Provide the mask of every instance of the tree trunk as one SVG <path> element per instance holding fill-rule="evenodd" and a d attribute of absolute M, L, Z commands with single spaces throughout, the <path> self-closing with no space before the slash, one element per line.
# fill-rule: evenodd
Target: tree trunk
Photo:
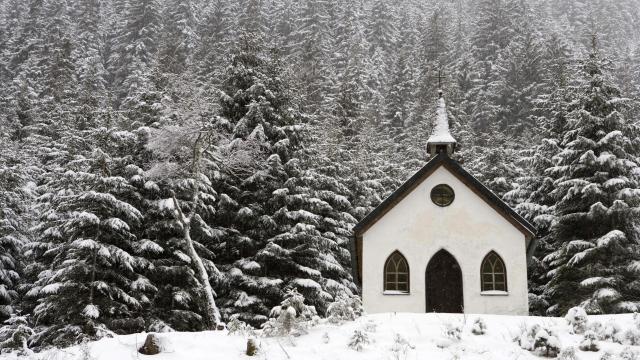
<path fill-rule="evenodd" d="M 178 213 L 177 216 L 179 221 L 183 227 L 183 238 L 184 238 L 187 255 L 191 258 L 195 265 L 195 269 L 198 279 L 204 288 L 206 309 L 206 314 L 210 327 L 210 329 L 215 330 L 220 322 L 220 313 L 215 301 L 212 288 L 209 281 L 209 277 L 201 257 L 197 253 L 193 244 L 193 241 L 190 235 L 190 219 L 185 216 L 180 207 L 175 195 L 171 197 Z"/>

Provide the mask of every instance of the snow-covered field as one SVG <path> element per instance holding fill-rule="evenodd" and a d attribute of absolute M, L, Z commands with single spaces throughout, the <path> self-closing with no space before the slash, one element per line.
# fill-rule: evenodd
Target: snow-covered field
<path fill-rule="evenodd" d="M 519 337 L 524 327 L 538 324 L 556 333 L 562 349 L 572 346 L 576 348 L 576 360 L 600 359 L 606 351 L 613 355 L 610 359 L 628 359 L 617 356 L 623 351 L 640 353 L 640 346 L 630 346 L 610 341 L 598 341 L 600 351 L 588 352 L 577 349 L 584 336 L 572 334 L 571 328 L 563 318 L 518 317 L 514 316 L 386 313 L 361 317 L 355 321 L 337 325 L 322 323 L 309 330 L 309 334 L 294 338 L 255 338 L 260 347 L 259 354 L 252 358 L 259 359 L 280 360 L 299 359 L 304 360 L 409 359 L 537 359 L 541 357 L 521 348 L 513 339 Z M 49 360 L 84 359 L 107 360 L 148 359 L 182 360 L 249 359 L 244 353 L 247 340 L 245 335 L 229 335 L 226 331 L 192 333 L 160 333 L 165 351 L 158 355 L 150 356 L 138 354 L 137 350 L 145 340 L 145 334 L 137 334 L 105 339 L 80 347 L 44 351 L 28 359 Z M 620 339 L 629 330 L 638 333 L 632 314 L 628 315 L 590 316 L 589 323 L 600 322 L 603 328 L 615 329 Z M 347 346 L 356 330 L 361 330 L 370 340 L 359 352 Z M 472 330 L 475 321 L 480 316 L 486 324 L 486 333 L 482 335 L 473 335 Z M 459 324 L 462 330 L 459 340 L 446 335 L 447 329 L 455 328 Z M 25 359 L 13 354 L 4 354 L 1 359 Z"/>

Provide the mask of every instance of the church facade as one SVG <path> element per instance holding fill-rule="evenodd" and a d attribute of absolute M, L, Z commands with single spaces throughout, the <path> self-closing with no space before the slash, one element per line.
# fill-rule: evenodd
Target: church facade
<path fill-rule="evenodd" d="M 359 280 L 365 310 L 369 313 L 390 312 L 435 312 L 528 315 L 527 262 L 535 247 L 535 228 L 466 171 L 452 157 L 456 143 L 449 133 L 444 99 L 438 99 L 438 113 L 434 130 L 428 142 L 428 149 L 432 156 L 430 161 L 359 223 L 354 228 L 353 256 L 354 276 Z"/>

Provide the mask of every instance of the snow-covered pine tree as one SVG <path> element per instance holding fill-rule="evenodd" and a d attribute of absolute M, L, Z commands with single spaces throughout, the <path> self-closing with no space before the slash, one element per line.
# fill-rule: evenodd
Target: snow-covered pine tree
<path fill-rule="evenodd" d="M 518 186 L 505 194 L 504 199 L 509 203 L 514 205 L 516 210 L 537 228 L 536 250 L 529 265 L 529 298 L 530 310 L 533 314 L 544 315 L 549 304 L 544 293 L 548 280 L 547 275 L 548 269 L 542 259 L 555 249 L 549 244 L 549 229 L 554 218 L 556 200 L 552 195 L 556 180 L 548 170 L 555 166 L 552 158 L 561 151 L 562 136 L 565 129 L 567 115 L 571 109 L 571 104 L 577 88 L 568 84 L 568 74 L 569 66 L 565 47 L 553 35 L 548 41 L 546 55 L 546 75 L 552 82 L 547 87 L 549 94 L 539 95 L 535 102 L 535 121 L 538 125 L 538 134 L 533 135 L 541 140 L 534 141 L 535 145 L 521 151 L 516 162 L 523 169 L 524 174 L 516 179 Z"/>
<path fill-rule="evenodd" d="M 470 149 L 473 153 L 465 163 L 468 170 L 497 195 L 502 198 L 507 193 L 518 187 L 516 179 L 523 175 L 523 169 L 515 162 L 519 154 L 517 145 L 502 132 L 497 129 L 498 124 L 494 122 L 487 132 L 478 137 L 476 144 L 472 145 L 472 149 Z"/>
<path fill-rule="evenodd" d="M 119 101 L 128 97 L 132 99 L 149 84 L 150 73 L 157 62 L 161 24 L 161 8 L 158 0 L 142 0 L 133 2 L 127 2 L 124 11 L 123 27 L 113 40 L 114 44 L 109 62 L 109 69 L 113 78 L 112 85 Z"/>
<path fill-rule="evenodd" d="M 221 151 L 244 156 L 235 156 L 233 162 L 220 162 L 220 178 L 215 182 L 219 195 L 217 223 L 220 230 L 227 234 L 227 239 L 219 251 L 229 276 L 228 283 L 222 294 L 225 315 L 238 314 L 241 320 L 257 325 L 267 320 L 268 310 L 281 301 L 283 294 L 283 281 L 270 273 L 277 270 L 267 268 L 261 257 L 266 258 L 267 253 L 257 254 L 266 247 L 269 239 L 281 232 L 274 217 L 280 206 L 273 201 L 274 191 L 284 188 L 289 176 L 286 170 L 287 165 L 300 145 L 299 132 L 300 118 L 279 64 L 267 56 L 251 33 L 243 35 L 224 82 L 220 103 L 221 109 L 219 123 L 229 128 L 231 140 Z"/>
<path fill-rule="evenodd" d="M 370 56 L 378 49 L 383 53 L 385 57 L 390 57 L 396 43 L 397 31 L 397 17 L 395 13 L 395 9 L 391 6 L 389 2 L 385 0 L 373 0 L 366 24 L 366 30 L 367 40 L 371 47 Z"/>
<path fill-rule="evenodd" d="M 183 189 L 175 184 L 168 184 L 164 181 L 156 181 L 141 174 L 139 187 L 143 198 L 141 209 L 144 215 L 144 228 L 141 235 L 141 244 L 147 251 L 146 258 L 154 265 L 148 276 L 158 291 L 152 299 L 153 305 L 149 313 L 149 330 L 162 332 L 170 329 L 178 331 L 200 331 L 206 329 L 204 318 L 206 314 L 201 301 L 203 297 L 202 288 L 192 267 L 192 261 L 185 253 L 182 240 L 182 228 L 175 216 L 175 210 L 171 196 L 171 191 L 177 194 L 187 194 L 189 189 Z M 177 195 L 180 202 L 189 200 Z"/>
<path fill-rule="evenodd" d="M 390 78 L 388 84 L 388 91 L 386 95 L 385 117 L 383 126 L 393 133 L 398 133 L 406 124 L 410 116 L 410 108 L 412 91 L 414 84 L 414 75 L 412 71 L 410 55 L 415 43 L 415 38 L 409 26 L 406 24 L 402 27 L 398 37 L 402 45 L 394 58 L 395 60 L 391 68 Z"/>
<path fill-rule="evenodd" d="M 232 4 L 225 0 L 215 0 L 210 2 L 202 8 L 200 18 L 202 19 L 198 28 L 198 32 L 200 40 L 194 55 L 194 66 L 198 67 L 194 70 L 203 84 L 219 84 L 224 73 L 227 60 L 227 50 L 231 45 L 235 31 L 233 24 L 234 19 L 232 15 Z"/>
<path fill-rule="evenodd" d="M 201 326 L 208 329 L 216 329 L 221 320 L 212 283 L 222 281 L 221 275 L 213 261 L 215 255 L 210 251 L 215 245 L 219 233 L 210 227 L 208 223 L 214 223 L 216 193 L 207 174 L 213 173 L 218 167 L 212 167 L 213 160 L 209 148 L 217 146 L 217 130 L 205 121 L 195 121 L 187 115 L 184 120 L 189 125 L 177 126 L 168 126 L 154 131 L 147 147 L 156 154 L 152 167 L 147 173 L 150 178 L 159 180 L 159 185 L 149 181 L 145 186 L 152 197 L 147 204 L 150 217 L 155 220 L 146 235 L 158 242 L 164 249 L 163 254 L 156 260 L 158 271 L 153 275 L 166 296 L 157 298 L 159 307 L 168 310 L 168 313 L 155 313 L 161 321 L 182 329 L 198 329 L 198 317 L 203 319 Z M 186 286 L 182 286 L 182 281 L 186 281 Z"/>
<path fill-rule="evenodd" d="M 184 72 L 191 63 L 193 53 L 197 46 L 198 42 L 198 36 L 196 31 L 198 23 L 197 16 L 198 10 L 194 1 L 172 0 L 165 5 L 164 23 L 162 40 L 159 53 L 161 71 L 176 74 Z"/>
<path fill-rule="evenodd" d="M 533 114 L 535 97 L 540 94 L 543 86 L 544 52 L 538 35 L 533 28 L 534 24 L 521 24 L 520 33 L 513 38 L 496 64 L 499 69 L 499 79 L 494 85 L 495 96 L 499 97 L 493 101 L 500 106 L 496 119 L 509 134 L 521 134 L 529 129 L 534 129 L 534 118 Z M 529 20 L 523 19 L 522 22 Z"/>
<path fill-rule="evenodd" d="M 40 235 L 35 241 L 28 244 L 26 254 L 34 260 L 28 270 L 34 278 L 25 296 L 37 303 L 33 311 L 34 320 L 38 325 L 32 342 L 37 346 L 52 345 L 64 346 L 87 339 L 97 339 L 112 332 L 121 333 L 139 332 L 144 329 L 143 309 L 150 304 L 148 296 L 156 290 L 143 273 L 150 264 L 147 260 L 137 255 L 138 241 L 134 234 L 142 219 L 140 211 L 130 204 L 140 196 L 129 182 L 129 158 L 119 156 L 115 150 L 134 137 L 130 133 L 99 128 L 79 135 L 89 141 L 83 151 L 86 155 L 77 154 L 51 177 L 42 187 L 41 205 L 43 209 L 40 224 L 33 230 Z"/>
<path fill-rule="evenodd" d="M 277 210 L 272 216 L 278 234 L 269 240 L 265 248 L 258 252 L 257 257 L 266 269 L 269 276 L 283 280 L 285 287 L 298 289 L 311 304 L 315 306 L 320 314 L 324 314 L 329 304 L 342 294 L 350 296 L 358 292 L 351 275 L 350 230 L 357 220 L 350 214 L 354 211 L 348 199 L 349 190 L 343 182 L 345 171 L 339 166 L 332 166 L 330 159 L 319 159 L 319 154 L 306 154 L 306 165 L 297 159 L 289 160 L 284 167 L 289 178 L 283 187 L 274 191 L 269 207 Z"/>
<path fill-rule="evenodd" d="M 23 246 L 28 240 L 28 231 L 30 216 L 27 210 L 32 200 L 31 194 L 28 190 L 27 177 L 20 166 L 0 163 L 0 201 L 0 324 L 14 314 L 18 298 L 18 286 L 21 279 L 22 261 L 21 251 Z M 4 151 L 12 151 L 5 148 Z"/>
<path fill-rule="evenodd" d="M 302 93 L 301 107 L 309 114 L 324 114 L 332 111 L 327 105 L 332 103 L 334 96 L 334 71 L 329 54 L 331 47 L 329 27 L 329 17 L 327 13 L 328 2 L 324 0 L 306 0 L 301 8 L 294 36 L 296 40 L 296 48 L 299 50 L 293 53 L 298 58 L 301 69 L 297 74 Z"/>
<path fill-rule="evenodd" d="M 594 36 L 591 50 L 581 69 L 584 79 L 579 88 L 578 97 L 568 115 L 561 145 L 562 149 L 554 158 L 555 166 L 547 171 L 556 180 L 552 196 L 556 199 L 555 218 L 550 229 L 549 242 L 556 250 L 544 258 L 550 269 L 548 275 L 550 279 L 545 292 L 552 304 L 548 311 L 550 314 L 561 313 L 574 306 L 581 305 L 590 313 L 608 313 L 636 311 L 640 297 L 640 285 L 637 280 L 638 264 L 640 260 L 637 233 L 637 217 L 640 205 L 640 194 L 637 189 L 639 168 L 637 163 L 640 146 L 636 138 L 639 130 L 637 126 L 625 118 L 625 100 L 620 97 L 620 92 L 608 79 L 606 64 L 599 51 Z"/>
<path fill-rule="evenodd" d="M 102 16 L 105 12 L 99 0 L 90 0 L 81 3 L 78 9 L 79 22 L 76 31 L 78 42 L 75 47 L 73 56 L 76 62 L 78 85 L 78 111 L 77 128 L 89 128 L 98 125 L 105 116 L 108 101 L 107 84 L 107 74 L 104 64 L 104 38 L 102 28 Z"/>

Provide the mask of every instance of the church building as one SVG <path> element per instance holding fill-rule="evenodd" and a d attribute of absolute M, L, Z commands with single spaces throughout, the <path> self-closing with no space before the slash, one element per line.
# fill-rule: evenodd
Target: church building
<path fill-rule="evenodd" d="M 365 311 L 369 313 L 392 312 L 433 312 L 528 315 L 527 262 L 534 249 L 535 228 L 468 172 L 451 157 L 456 148 L 456 141 L 450 134 L 445 102 L 440 92 L 435 125 L 427 144 L 431 160 L 354 227 L 353 258 L 354 277 L 360 282 Z"/>

